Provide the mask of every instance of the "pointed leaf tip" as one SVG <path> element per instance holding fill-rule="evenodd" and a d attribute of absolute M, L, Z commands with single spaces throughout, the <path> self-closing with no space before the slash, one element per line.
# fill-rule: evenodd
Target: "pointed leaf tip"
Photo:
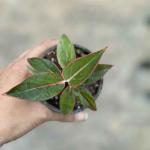
<path fill-rule="evenodd" d="M 93 73 L 91 75 L 84 83 L 85 84 L 91 84 L 103 78 L 104 76 L 108 71 L 109 70 L 112 68 L 112 65 L 102 64 L 98 64 L 95 69 Z"/>
<path fill-rule="evenodd" d="M 73 44 L 71 42 L 67 36 L 68 35 L 62 34 L 60 38 L 57 46 L 57 58 L 59 63 L 62 68 L 64 68 L 68 63 L 76 58 L 76 56 Z"/>
<path fill-rule="evenodd" d="M 73 61 L 66 66 L 63 70 L 63 73 L 64 79 L 68 81 L 70 86 L 75 87 L 80 85 L 91 75 L 95 68 L 99 60 L 104 52 L 104 50 L 102 50 L 92 53 L 89 54 L 79 58 L 74 61 Z"/>
<path fill-rule="evenodd" d="M 58 84 L 59 80 L 60 82 L 61 80 L 59 77 L 50 75 L 49 73 L 42 73 L 31 76 L 18 85 L 8 91 L 7 94 L 8 95 L 31 101 L 42 101 L 46 100 L 55 96 L 63 90 L 64 86 L 64 84 Z"/>
<path fill-rule="evenodd" d="M 81 94 L 86 100 L 88 104 L 90 109 L 96 111 L 97 109 L 96 104 L 94 98 L 88 90 L 84 88 L 80 88 L 80 92 Z"/>
<path fill-rule="evenodd" d="M 109 70 L 112 68 L 112 65 L 102 64 L 98 64 L 95 69 L 93 73 L 91 75 L 84 83 L 85 84 L 92 84 L 99 80 L 103 78 L 104 76 L 108 71 Z"/>
<path fill-rule="evenodd" d="M 44 72 L 50 72 L 55 74 L 61 76 L 61 71 L 59 69 L 54 63 L 47 59 L 35 57 L 31 58 L 28 58 L 28 61 L 29 63 L 33 68 L 35 70 L 39 73 Z"/>
<path fill-rule="evenodd" d="M 63 33 L 60 37 L 60 39 L 63 38 L 67 38 L 68 40 L 68 36 L 67 35 Z"/>
<path fill-rule="evenodd" d="M 107 46 L 102 49 L 97 52 L 99 52 L 103 54 L 107 49 L 108 47 Z"/>

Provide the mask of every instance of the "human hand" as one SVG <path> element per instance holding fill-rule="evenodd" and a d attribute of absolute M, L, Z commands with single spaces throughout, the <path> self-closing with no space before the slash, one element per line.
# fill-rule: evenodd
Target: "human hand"
<path fill-rule="evenodd" d="M 53 40 L 49 41 L 43 42 L 43 43 L 37 46 L 32 49 L 26 51 L 13 62 L 6 67 L 4 69 L 0 71 L 0 145 L 16 139 L 22 136 L 33 129 L 34 128 L 43 123 L 49 121 L 54 121 L 71 122 L 82 121 L 87 119 L 87 115 L 85 112 L 81 112 L 77 114 L 71 115 L 65 115 L 54 112 L 50 110 L 44 105 L 39 102 L 33 102 L 17 99 L 19 98 L 11 97 L 3 94 L 7 91 L 21 82 L 29 76 L 29 74 L 27 70 L 27 58 L 36 57 L 38 57 L 42 55 L 45 51 L 47 49 L 57 44 L 57 41 Z"/>

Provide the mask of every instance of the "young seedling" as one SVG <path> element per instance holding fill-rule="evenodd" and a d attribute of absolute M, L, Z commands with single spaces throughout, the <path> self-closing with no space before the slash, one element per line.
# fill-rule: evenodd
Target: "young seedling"
<path fill-rule="evenodd" d="M 102 64 L 98 64 L 98 63 L 104 52 L 106 48 L 93 53 L 88 54 L 79 58 L 76 58 L 76 54 L 75 49 L 73 45 L 66 35 L 63 34 L 60 38 L 57 47 L 56 53 L 59 66 L 51 61 L 47 59 L 41 58 L 30 58 L 27 60 L 30 65 L 28 67 L 32 75 L 21 83 L 13 88 L 7 92 L 8 95 L 16 97 L 30 101 L 45 101 L 58 95 L 60 95 L 59 102 L 59 106 L 61 113 L 68 114 L 73 112 L 76 102 L 80 103 L 85 108 L 89 108 L 92 110 L 96 110 L 96 104 L 94 98 L 91 93 L 86 87 L 86 85 L 89 85 L 103 78 L 104 74 L 112 67 L 112 65 Z"/>

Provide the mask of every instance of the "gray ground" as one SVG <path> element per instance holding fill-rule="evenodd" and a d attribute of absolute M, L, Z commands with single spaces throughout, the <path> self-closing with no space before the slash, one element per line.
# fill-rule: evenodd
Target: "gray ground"
<path fill-rule="evenodd" d="M 65 33 L 75 42 L 87 47 L 93 50 L 101 48 L 107 45 L 109 49 L 105 54 L 101 62 L 114 64 L 115 66 L 107 75 L 105 78 L 105 82 L 102 94 L 97 102 L 99 110 L 95 113 L 89 111 L 89 120 L 84 123 L 77 123 L 71 124 L 50 122 L 43 125 L 16 141 L 8 144 L 1 148 L 3 150 L 65 150 L 85 150 L 83 149 L 92 150 L 150 150 L 150 108 L 150 67 L 138 67 L 141 61 L 150 61 L 150 2 L 149 0 L 125 0 L 127 1 L 121 0 L 66 0 L 62 1 L 56 0 L 28 0 L 24 1 L 16 0 L 0 0 L 0 67 L 2 67 L 10 62 L 21 53 L 25 50 L 48 38 L 57 38 L 60 34 Z"/>

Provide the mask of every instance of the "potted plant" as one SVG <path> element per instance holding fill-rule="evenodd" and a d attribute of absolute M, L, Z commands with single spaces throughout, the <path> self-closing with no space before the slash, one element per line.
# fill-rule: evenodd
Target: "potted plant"
<path fill-rule="evenodd" d="M 38 58 L 29 58 L 27 63 L 31 64 L 28 67 L 32 75 L 26 79 L 24 81 L 7 92 L 8 95 L 16 97 L 30 101 L 40 101 L 51 109 L 55 111 L 67 114 L 75 112 L 81 111 L 86 108 L 90 108 L 90 109 L 95 111 L 97 109 L 96 106 L 95 100 L 97 96 L 100 92 L 102 88 L 104 75 L 113 65 L 102 64 L 98 64 L 98 60 L 99 61 L 106 48 L 103 49 L 96 52 L 92 53 L 88 50 L 82 47 L 77 45 L 73 45 L 67 36 L 63 34 L 60 38 L 58 42 L 57 46 L 50 48 L 48 53 L 44 57 Z"/>

